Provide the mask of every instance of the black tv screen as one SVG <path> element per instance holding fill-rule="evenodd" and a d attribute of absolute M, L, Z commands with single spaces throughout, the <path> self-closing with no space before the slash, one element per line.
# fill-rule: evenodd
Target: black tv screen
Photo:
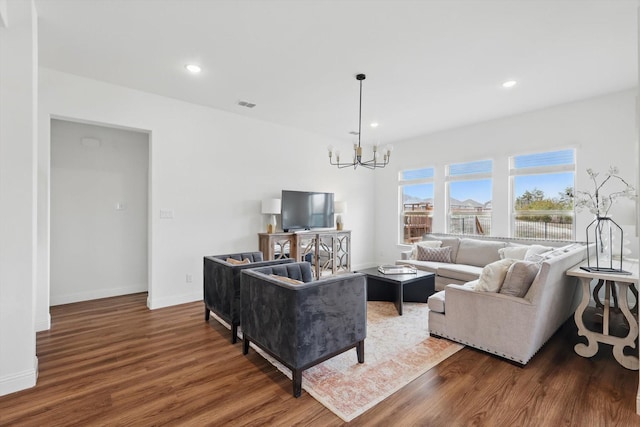
<path fill-rule="evenodd" d="M 332 193 L 282 190 L 281 203 L 282 227 L 285 232 L 291 230 L 299 229 L 330 228 L 334 227 L 334 194 Z"/>

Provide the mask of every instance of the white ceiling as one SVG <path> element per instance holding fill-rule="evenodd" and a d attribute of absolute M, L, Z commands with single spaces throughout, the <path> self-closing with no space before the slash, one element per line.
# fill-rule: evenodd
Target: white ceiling
<path fill-rule="evenodd" d="M 638 57 L 637 0 L 484 0 L 466 1 L 262 0 L 35 0 L 39 18 L 39 65 L 313 132 L 344 141 L 353 141 L 350 131 L 357 130 L 358 108 L 358 84 L 355 73 L 367 74 L 363 88 L 363 141 L 395 142 L 421 134 L 510 115 L 634 87 L 638 79 Z M 184 70 L 185 63 L 199 63 L 204 71 L 195 77 Z M 514 78 L 520 83 L 510 91 L 501 87 L 501 82 Z M 239 99 L 258 104 L 251 110 L 237 105 Z M 374 121 L 381 123 L 375 131 L 364 124 Z"/>

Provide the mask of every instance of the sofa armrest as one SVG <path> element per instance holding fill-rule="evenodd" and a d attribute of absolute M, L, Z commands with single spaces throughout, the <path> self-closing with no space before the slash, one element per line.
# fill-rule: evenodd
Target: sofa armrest
<path fill-rule="evenodd" d="M 518 355 L 531 353 L 536 341 L 534 323 L 541 320 L 536 318 L 539 308 L 526 299 L 498 293 L 476 291 L 462 285 L 449 284 L 445 288 L 445 313 L 447 325 L 447 332 L 458 341 L 471 344 L 478 348 L 491 350 L 500 349 L 506 357 L 513 358 Z M 528 360 L 518 360 L 525 364 Z"/>

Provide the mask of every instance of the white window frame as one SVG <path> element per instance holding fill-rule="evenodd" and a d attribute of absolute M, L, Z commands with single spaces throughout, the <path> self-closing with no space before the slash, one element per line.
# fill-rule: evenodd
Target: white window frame
<path fill-rule="evenodd" d="M 403 187 L 405 186 L 425 184 L 432 184 L 434 189 L 434 197 L 435 195 L 435 174 L 436 170 L 435 166 L 428 166 L 424 167 L 420 167 L 401 170 L 398 174 L 398 221 L 398 244 L 405 245 L 410 243 L 405 242 L 404 212 Z M 412 179 L 402 179 L 403 173 L 409 171 L 420 170 L 424 170 L 430 168 L 433 172 L 431 177 Z M 434 205 L 434 212 L 435 210 L 435 203 Z"/>
<path fill-rule="evenodd" d="M 515 202 L 517 198 L 515 192 L 515 178 L 519 176 L 542 175 L 571 172 L 574 174 L 573 187 L 575 191 L 576 156 L 578 151 L 574 148 L 560 148 L 547 151 L 542 151 L 516 154 L 509 157 L 509 185 L 510 189 L 509 212 L 509 235 L 514 238 L 516 230 L 515 222 L 516 218 Z M 541 154 L 562 151 L 573 150 L 573 164 L 554 165 L 523 168 L 519 169 L 515 167 L 515 163 L 516 157 L 528 155 Z M 575 205 L 574 209 L 570 211 L 573 218 L 572 223 L 572 227 L 570 240 L 575 240 L 576 232 L 576 224 Z M 556 239 L 538 239 L 541 240 L 558 240 Z"/>
<path fill-rule="evenodd" d="M 451 196 L 450 183 L 454 182 L 486 180 L 487 179 L 491 180 L 492 192 L 493 190 L 493 173 L 494 159 L 488 159 L 471 160 L 447 164 L 445 168 L 445 176 L 444 180 L 445 184 L 445 195 L 446 217 L 446 229 L 448 233 L 452 233 L 451 216 Z M 491 171 L 487 172 L 454 176 L 450 175 L 451 166 L 460 164 L 482 162 L 485 161 L 491 161 Z M 491 224 L 493 221 L 493 210 L 489 216 Z"/>

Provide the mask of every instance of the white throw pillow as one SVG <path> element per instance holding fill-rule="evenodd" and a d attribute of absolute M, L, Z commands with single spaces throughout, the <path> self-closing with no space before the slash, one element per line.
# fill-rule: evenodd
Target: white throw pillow
<path fill-rule="evenodd" d="M 525 255 L 524 260 L 536 262 L 540 262 L 544 258 L 539 255 L 554 249 L 550 247 L 539 245 L 531 245 Z"/>
<path fill-rule="evenodd" d="M 413 245 L 412 251 L 410 257 L 411 260 L 417 260 L 417 246 L 419 245 L 423 247 L 426 247 L 437 248 L 441 247 L 442 241 L 436 240 L 432 240 L 430 241 L 420 241 Z"/>
<path fill-rule="evenodd" d="M 504 281 L 510 266 L 518 260 L 512 259 L 503 259 L 487 265 L 483 269 L 481 273 L 477 284 L 475 288 L 476 291 L 491 292 L 498 292 L 500 289 Z"/>
<path fill-rule="evenodd" d="M 510 258 L 511 259 L 524 260 L 527 253 L 530 248 L 529 246 L 509 246 L 499 249 L 498 252 L 501 259 L 506 259 Z"/>

